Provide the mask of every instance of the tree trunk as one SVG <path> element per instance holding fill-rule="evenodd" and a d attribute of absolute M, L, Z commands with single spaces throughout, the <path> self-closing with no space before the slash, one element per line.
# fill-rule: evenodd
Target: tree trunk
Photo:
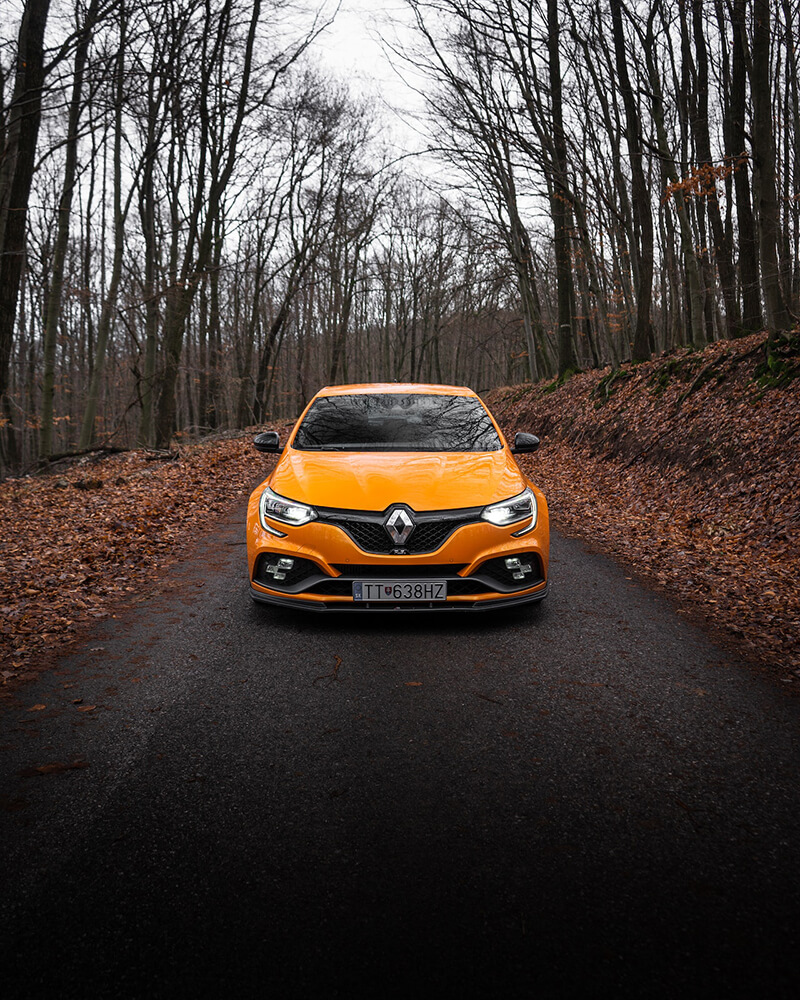
<path fill-rule="evenodd" d="M 689 216 L 689 207 L 681 186 L 673 153 L 670 148 L 666 129 L 660 72 L 653 56 L 654 44 L 651 18 L 648 22 L 646 34 L 641 37 L 645 51 L 651 92 L 651 108 L 656 130 L 659 156 L 664 177 L 673 185 L 672 200 L 676 208 L 687 289 L 689 321 L 691 332 L 691 342 L 698 347 L 706 343 L 704 319 L 705 314 L 704 287 L 695 248 L 695 240 Z"/>
<path fill-rule="evenodd" d="M 617 69 L 626 117 L 626 134 L 632 179 L 632 204 L 635 222 L 634 229 L 639 250 L 639 278 L 637 288 L 637 315 L 632 350 L 632 360 L 645 360 L 650 357 L 652 340 L 651 314 L 653 272 L 654 268 L 654 239 L 649 187 L 644 174 L 640 122 L 633 90 L 628 73 L 627 56 L 622 21 L 622 0 L 611 0 L 612 25 Z"/>
<path fill-rule="evenodd" d="M 557 0 L 548 0 L 547 13 L 548 35 L 548 62 L 550 87 L 553 137 L 553 154 L 551 196 L 551 213 L 554 229 L 554 244 L 556 264 L 558 312 L 558 375 L 563 376 L 576 368 L 573 331 L 574 297 L 571 244 L 572 217 L 567 180 L 567 150 L 563 124 L 563 104 L 559 46 L 560 42 L 560 31 Z"/>
<path fill-rule="evenodd" d="M 736 202 L 739 238 L 739 270 L 743 301 L 742 318 L 743 333 L 761 330 L 762 324 L 759 267 L 759 249 L 752 207 L 747 152 L 748 131 L 746 123 L 747 104 L 746 95 L 747 69 L 747 31 L 746 22 L 747 0 L 735 0 L 733 15 L 734 22 L 731 109 L 731 132 L 735 159 L 734 169 Z"/>
<path fill-rule="evenodd" d="M 770 78 L 770 48 L 771 26 L 770 3 L 766 0 L 754 0 L 754 23 L 751 88 L 753 104 L 753 119 L 752 140 L 755 169 L 756 190 L 758 199 L 759 241 L 761 256 L 761 277 L 768 324 L 771 336 L 791 326 L 781 287 L 777 252 L 778 232 L 778 207 L 776 185 L 776 159 L 772 115 L 772 88 Z"/>
<path fill-rule="evenodd" d="M 221 124 L 211 122 L 206 90 L 201 103 L 206 150 L 213 137 L 219 143 L 211 151 L 211 160 L 217 163 L 206 195 L 200 200 L 195 191 L 193 224 L 196 228 L 196 243 L 192 239 L 183 264 L 180 286 L 172 288 L 168 299 L 163 335 L 165 362 L 160 388 L 155 432 L 157 446 L 166 447 L 173 433 L 176 409 L 176 389 L 186 324 L 197 288 L 209 262 L 223 197 L 237 161 L 237 149 L 243 123 L 249 108 L 250 86 L 256 31 L 260 17 L 261 3 L 255 0 L 251 11 L 236 104 L 230 129 L 226 141 L 218 134 Z M 218 29 L 218 37 L 210 41 L 215 51 L 222 50 L 227 39 L 228 21 L 224 18 Z M 199 222 L 201 200 L 205 213 L 202 227 Z M 200 175 L 197 185 L 203 185 L 206 178 Z M 205 79 L 202 85 L 207 88 L 211 80 Z"/>
<path fill-rule="evenodd" d="M 796 41 L 790 42 L 787 58 L 787 103 L 791 109 L 786 118 L 791 121 L 791 129 L 787 128 L 787 144 L 791 140 L 792 144 L 788 149 L 784 171 L 789 190 L 800 191 L 800 84 L 798 80 L 798 46 Z M 786 200 L 789 206 L 786 226 L 791 272 L 788 278 L 786 291 L 789 298 L 788 307 L 791 312 L 797 313 L 800 309 L 800 198 L 796 196 Z M 790 0 L 783 0 L 785 34 L 788 39 L 796 39 L 800 26 L 793 19 Z"/>
<path fill-rule="evenodd" d="M 720 210 L 716 180 L 711 173 L 705 194 L 714 242 L 713 249 L 726 311 L 727 336 L 734 336 L 741 322 L 739 307 L 736 292 L 731 242 L 725 230 Z M 702 14 L 703 0 L 693 0 L 693 30 L 697 60 L 697 109 L 692 121 L 695 138 L 698 160 L 702 166 L 712 167 L 712 158 L 709 125 L 709 76 L 708 53 L 704 35 Z"/>
<path fill-rule="evenodd" d="M 125 71 L 124 56 L 127 39 L 127 21 L 124 3 L 120 9 L 120 44 L 116 65 L 116 79 L 113 166 L 114 253 L 111 273 L 98 327 L 95 361 L 91 376 L 78 446 L 79 450 L 88 449 L 95 438 L 95 422 L 105 367 L 107 344 L 112 331 L 122 270 L 124 246 L 124 225 L 132 193 L 132 188 L 124 210 L 122 204 L 122 156 L 123 104 Z"/>
<path fill-rule="evenodd" d="M 92 29 L 96 17 L 99 0 L 92 0 L 75 53 L 72 91 L 68 116 L 64 178 L 58 211 L 56 240 L 54 249 L 51 280 L 46 309 L 44 338 L 39 458 L 44 460 L 50 456 L 52 449 L 55 368 L 55 358 L 64 279 L 64 269 L 70 230 L 71 207 L 76 176 L 78 137 L 78 129 L 81 107 L 84 71 Z"/>
<path fill-rule="evenodd" d="M 23 268 L 28 203 L 34 171 L 44 83 L 44 35 L 51 0 L 27 0 L 19 31 L 14 90 L 0 165 L 0 399 L 4 416 L 8 419 L 12 411 L 7 395 L 9 388 L 9 370 L 20 284 Z M 0 439 L 0 468 L 17 462 L 17 451 L 13 423 L 9 421 L 5 433 Z"/>

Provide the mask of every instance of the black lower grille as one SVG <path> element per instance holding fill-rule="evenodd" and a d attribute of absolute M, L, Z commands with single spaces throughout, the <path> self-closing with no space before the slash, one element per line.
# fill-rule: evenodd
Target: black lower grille
<path fill-rule="evenodd" d="M 346 577 L 316 582 L 308 588 L 306 592 L 327 596 L 352 596 L 353 580 L 376 579 L 394 580 L 411 579 L 446 579 L 448 596 L 468 596 L 482 594 L 493 589 L 489 584 L 474 579 L 458 577 L 458 572 L 465 567 L 459 564 L 404 565 L 353 565 L 338 564 L 333 567 Z"/>
<path fill-rule="evenodd" d="M 335 564 L 332 568 L 342 576 L 333 578 L 324 573 L 319 565 L 310 560 L 267 552 L 258 559 L 253 581 L 271 589 L 299 595 L 304 593 L 333 597 L 352 597 L 354 580 L 378 579 L 403 580 L 446 579 L 448 597 L 464 597 L 489 593 L 505 593 L 532 588 L 543 581 L 541 561 L 536 553 L 524 553 L 514 557 L 525 570 L 522 580 L 513 578 L 521 569 L 505 565 L 508 557 L 495 558 L 482 563 L 473 576 L 464 578 L 459 575 L 465 568 L 463 564 Z"/>
<path fill-rule="evenodd" d="M 347 596 L 351 597 L 353 593 L 353 585 L 352 580 L 346 580 L 332 579 L 319 582 L 309 587 L 305 592 L 315 594 L 327 596 Z"/>
<path fill-rule="evenodd" d="M 448 596 L 464 596 L 475 595 L 485 593 L 490 589 L 484 584 L 478 581 L 471 579 L 448 580 Z"/>
<path fill-rule="evenodd" d="M 448 577 L 456 575 L 465 568 L 464 564 L 426 564 L 422 565 L 350 564 L 336 564 L 332 567 L 338 572 L 346 575 L 352 579 L 376 578 L 381 579 L 394 579 L 411 578 L 415 579 Z"/>

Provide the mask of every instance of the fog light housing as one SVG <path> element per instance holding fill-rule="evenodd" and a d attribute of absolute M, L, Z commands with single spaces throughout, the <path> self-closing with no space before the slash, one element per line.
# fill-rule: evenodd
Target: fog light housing
<path fill-rule="evenodd" d="M 506 567 L 511 573 L 513 580 L 524 580 L 527 575 L 532 572 L 532 567 L 530 563 L 523 563 L 519 557 L 507 557 L 504 561 Z"/>
<path fill-rule="evenodd" d="M 273 577 L 275 581 L 280 581 L 286 579 L 287 572 L 293 568 L 295 560 L 287 557 L 281 557 L 274 563 L 269 563 L 264 569 L 265 573 Z"/>

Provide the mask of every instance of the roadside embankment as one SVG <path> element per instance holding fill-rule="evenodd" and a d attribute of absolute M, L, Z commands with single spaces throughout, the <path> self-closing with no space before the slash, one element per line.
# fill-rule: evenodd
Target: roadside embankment
<path fill-rule="evenodd" d="M 763 333 L 740 340 L 713 344 L 703 351 L 681 350 L 649 362 L 576 374 L 565 382 L 511 387 L 490 392 L 486 399 L 510 436 L 522 429 L 541 436 L 541 450 L 521 463 L 548 496 L 553 526 L 621 560 L 640 576 L 678 601 L 679 610 L 702 618 L 748 658 L 778 669 L 780 677 L 800 686 L 800 384 L 796 337 L 767 365 Z"/>

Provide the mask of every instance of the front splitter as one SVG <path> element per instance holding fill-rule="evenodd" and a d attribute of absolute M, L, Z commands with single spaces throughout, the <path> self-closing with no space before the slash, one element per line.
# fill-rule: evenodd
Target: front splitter
<path fill-rule="evenodd" d="M 393 604 L 389 602 L 335 602 L 313 601 L 262 593 L 251 586 L 250 595 L 255 602 L 309 611 L 326 612 L 348 612 L 352 613 L 367 612 L 377 613 L 396 612 L 428 612 L 483 611 L 513 607 L 539 602 L 548 596 L 549 582 L 543 589 L 531 594 L 511 597 L 507 596 L 472 602 L 405 602 L 401 604 Z"/>

